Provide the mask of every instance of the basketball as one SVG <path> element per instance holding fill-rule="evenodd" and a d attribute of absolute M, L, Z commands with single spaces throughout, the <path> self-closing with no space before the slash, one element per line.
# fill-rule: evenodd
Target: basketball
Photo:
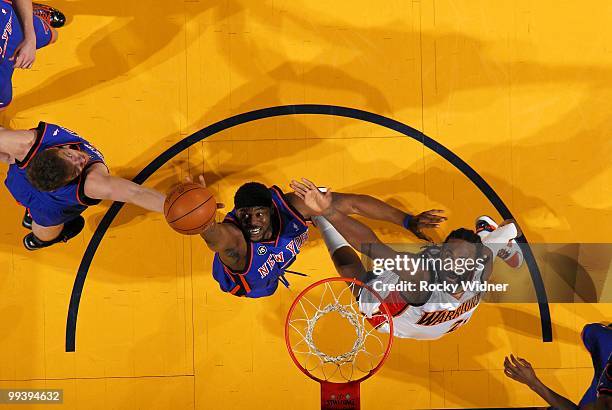
<path fill-rule="evenodd" d="M 167 222 L 174 230 L 182 234 L 189 235 L 195 235 L 200 233 L 205 226 L 215 221 L 217 206 L 213 193 L 207 188 L 195 183 L 183 183 L 172 190 L 167 196 L 164 205 L 164 214 Z"/>

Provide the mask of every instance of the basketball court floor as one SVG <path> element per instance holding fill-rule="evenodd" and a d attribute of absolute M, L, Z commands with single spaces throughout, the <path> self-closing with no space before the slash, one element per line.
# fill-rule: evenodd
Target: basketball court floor
<path fill-rule="evenodd" d="M 39 51 L 33 70 L 19 70 L 14 77 L 14 102 L 0 117 L 0 124 L 14 128 L 35 127 L 39 120 L 60 124 L 91 140 L 105 155 L 113 173 L 130 179 L 170 146 L 207 126 L 243 112 L 290 104 L 320 104 L 354 108 L 387 117 L 417 129 L 444 146 L 472 167 L 493 189 L 516 218 L 531 244 L 609 243 L 612 224 L 612 160 L 610 101 L 612 89 L 612 3 L 504 1 L 334 1 L 118 1 L 57 0 L 50 3 L 69 16 L 56 44 Z M 21 211 L 5 189 L 0 190 L 1 212 L 0 274 L 0 388 L 64 388 L 64 409 L 319 409 L 319 386 L 296 369 L 285 349 L 284 318 L 297 293 L 316 280 L 337 275 L 316 228 L 292 268 L 310 277 L 290 276 L 291 290 L 280 287 L 274 296 L 257 300 L 233 297 L 220 291 L 210 272 L 213 255 L 199 237 L 180 236 L 170 229 L 163 218 L 128 205 L 121 209 L 105 234 L 91 262 L 80 297 L 74 352 L 66 352 L 66 322 L 76 274 L 91 237 L 111 204 L 107 203 L 87 210 L 85 232 L 67 244 L 31 253 L 22 247 Z M 180 152 L 154 173 L 144 184 L 165 191 L 188 175 L 204 173 L 218 200 L 231 206 L 234 191 L 243 183 L 252 179 L 289 190 L 289 180 L 302 176 L 338 191 L 367 193 L 414 212 L 435 208 L 445 209 L 450 220 L 432 235 L 439 241 L 452 229 L 471 225 L 480 213 L 502 218 L 492 202 L 458 168 L 418 141 L 379 124 L 333 115 L 289 114 L 267 117 L 229 127 Z M 537 303 L 487 303 L 479 307 L 468 325 L 437 341 L 396 340 L 383 370 L 362 385 L 362 409 L 517 407 L 545 405 L 533 392 L 503 375 L 503 357 L 513 352 L 529 360 L 548 386 L 577 402 L 592 379 L 591 359 L 579 340 L 583 325 L 612 319 L 610 266 L 598 266 L 602 278 L 595 293 L 600 303 L 549 303 L 553 342 L 543 342 L 540 313 Z M 417 243 L 413 236 L 392 225 L 368 222 L 384 241 Z M 534 292 L 529 270 L 500 270 L 493 275 L 521 284 L 524 292 Z M 547 285 L 556 280 L 545 263 L 540 266 Z M 554 302 L 555 287 L 547 293 Z"/>

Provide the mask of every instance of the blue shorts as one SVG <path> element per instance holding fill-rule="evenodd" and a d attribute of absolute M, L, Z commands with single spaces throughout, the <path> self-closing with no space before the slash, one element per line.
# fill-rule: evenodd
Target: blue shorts
<path fill-rule="evenodd" d="M 597 398 L 596 393 L 597 385 L 603 371 L 612 352 L 612 327 L 603 325 L 596 323 L 585 325 L 582 332 L 582 339 L 585 346 L 591 355 L 594 369 L 594 376 L 591 384 L 580 402 L 580 406 L 595 402 Z"/>
<path fill-rule="evenodd" d="M 31 208 L 28 209 L 33 220 L 36 224 L 45 227 L 61 225 L 77 218 L 88 208 L 85 206 L 75 206 L 73 207 L 68 207 L 48 209 L 43 210 Z"/>
<path fill-rule="evenodd" d="M 4 24 L 0 25 L 0 110 L 9 105 L 12 100 L 12 77 L 14 69 L 14 61 L 9 60 L 14 54 L 18 46 L 20 45 L 24 38 L 22 28 L 17 15 L 13 9 L 10 3 L 5 0 L 0 0 L 0 10 Z M 33 16 L 34 29 L 36 37 L 36 45 L 37 49 L 47 46 L 51 42 L 53 35 L 53 30 L 44 20 L 37 16 Z"/>

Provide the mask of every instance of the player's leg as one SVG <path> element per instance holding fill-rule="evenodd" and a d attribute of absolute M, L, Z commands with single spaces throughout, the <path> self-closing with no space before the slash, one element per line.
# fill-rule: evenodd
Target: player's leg
<path fill-rule="evenodd" d="M 33 17 L 34 29 L 36 37 L 36 48 L 39 49 L 53 43 L 57 40 L 58 35 L 57 30 L 54 29 L 49 22 L 42 17 L 38 16 L 35 10 L 35 13 Z"/>
<path fill-rule="evenodd" d="M 27 250 L 36 250 L 44 248 L 60 242 L 66 242 L 80 233 L 84 227 L 84 218 L 79 215 L 77 217 L 63 224 L 47 226 L 43 226 L 36 223 L 36 218 L 32 223 L 32 232 L 27 235 L 23 238 L 23 243 Z"/>
<path fill-rule="evenodd" d="M 14 64 L 7 59 L 3 59 L 5 60 L 0 61 L 0 111 L 5 109 L 11 103 L 12 99 L 12 77 L 14 70 L 13 65 Z"/>
<path fill-rule="evenodd" d="M 0 62 L 0 111 L 8 107 L 12 100 L 12 77 L 14 70 L 14 62 L 10 60 L 19 45 L 23 40 L 23 34 L 20 23 L 12 24 L 12 34 L 6 39 L 5 49 L 1 51 L 4 56 Z M 49 45 L 57 40 L 57 31 L 50 25 L 56 20 L 61 21 L 61 18 L 57 17 L 57 13 L 47 12 L 47 19 L 37 15 L 37 10 L 35 6 L 33 18 L 34 28 L 36 39 L 36 48 L 38 49 Z M 51 19 L 55 16 L 55 20 Z M 64 15 L 58 12 L 63 17 Z"/>
<path fill-rule="evenodd" d="M 522 251 L 516 241 L 512 239 L 507 246 L 499 250 L 497 254 L 507 265 L 513 268 L 519 268 L 522 264 L 524 259 Z M 498 228 L 498 224 L 489 216 L 484 215 L 477 218 L 475 223 L 476 227 L 476 232 L 481 238 L 483 240 L 492 232 Z"/>
<path fill-rule="evenodd" d="M 51 241 L 57 238 L 63 230 L 64 224 L 57 225 L 53 226 L 44 226 L 38 225 L 35 221 L 32 224 L 32 231 L 36 238 L 42 241 Z"/>

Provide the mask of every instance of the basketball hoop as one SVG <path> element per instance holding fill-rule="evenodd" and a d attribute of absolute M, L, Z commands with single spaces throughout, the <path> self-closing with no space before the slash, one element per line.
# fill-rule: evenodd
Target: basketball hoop
<path fill-rule="evenodd" d="M 360 410 L 360 383 L 370 377 L 380 369 L 388 356 L 392 345 L 393 325 L 392 316 L 388 308 L 376 291 L 357 280 L 337 277 L 322 280 L 310 285 L 299 294 L 290 307 L 285 324 L 285 335 L 288 351 L 293 361 L 299 369 L 309 377 L 321 384 L 321 410 Z M 359 311 L 359 303 L 355 295 L 365 292 L 373 296 L 375 301 L 380 304 L 377 314 L 380 321 L 376 328 L 367 324 L 367 317 Z M 327 330 L 317 330 L 328 318 L 337 319 L 327 326 Z M 381 334 L 375 330 L 386 323 L 389 327 L 389 333 Z M 323 347 L 325 341 L 332 346 Z M 342 324 L 347 331 L 339 329 Z"/>

